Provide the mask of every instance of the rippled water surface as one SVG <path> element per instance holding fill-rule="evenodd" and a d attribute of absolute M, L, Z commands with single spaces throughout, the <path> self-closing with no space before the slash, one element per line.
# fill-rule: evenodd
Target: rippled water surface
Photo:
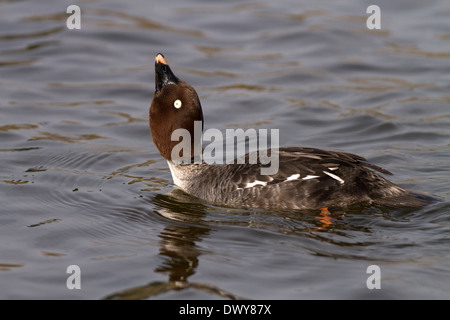
<path fill-rule="evenodd" d="M 369 30 L 366 25 L 368 1 L 167 1 L 80 1 L 82 30 L 68 30 L 66 25 L 68 1 L 0 1 L 0 299 L 137 299 L 180 299 L 439 298 L 450 299 L 450 5 L 448 1 L 381 1 L 381 30 Z M 395 173 L 390 179 L 402 186 L 438 195 L 443 201 L 420 210 L 359 206 L 333 211 L 329 220 L 316 211 L 275 211 L 232 209 L 209 205 L 174 190 L 168 167 L 151 141 L 147 112 L 154 92 L 154 56 L 162 51 L 177 75 L 197 88 L 204 110 L 205 128 L 280 128 L 280 144 L 310 146 L 357 153 Z M 78 265 L 81 270 L 81 290 L 69 290 L 66 285 L 68 265 Z M 366 285 L 369 265 L 381 267 L 381 290 L 369 290 Z"/>

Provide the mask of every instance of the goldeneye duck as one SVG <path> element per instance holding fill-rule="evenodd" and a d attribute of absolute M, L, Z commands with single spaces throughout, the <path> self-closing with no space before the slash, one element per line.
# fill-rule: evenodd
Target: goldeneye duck
<path fill-rule="evenodd" d="M 278 171 L 271 175 L 262 175 L 260 169 L 265 165 L 259 162 L 239 164 L 233 163 L 217 165 L 194 161 L 195 151 L 200 141 L 195 141 L 195 122 L 200 120 L 203 130 L 203 114 L 200 100 L 194 88 L 175 76 L 162 54 L 158 54 L 155 59 L 155 91 L 149 112 L 149 122 L 153 141 L 162 156 L 167 160 L 174 183 L 181 190 L 206 202 L 217 205 L 248 208 L 279 209 L 316 209 L 330 207 L 344 207 L 358 203 L 376 204 L 397 207 L 422 207 L 431 201 L 427 196 L 407 190 L 385 179 L 375 171 L 391 175 L 389 171 L 367 162 L 365 158 L 354 154 L 302 147 L 284 147 L 278 149 L 279 163 Z M 186 129 L 191 135 L 191 154 L 186 156 L 192 159 L 191 163 L 178 163 L 172 159 L 172 150 L 180 141 L 172 141 L 171 135 L 177 129 Z"/>

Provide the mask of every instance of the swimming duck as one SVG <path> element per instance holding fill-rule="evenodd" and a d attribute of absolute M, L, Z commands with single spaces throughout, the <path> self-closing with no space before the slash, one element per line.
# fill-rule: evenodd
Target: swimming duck
<path fill-rule="evenodd" d="M 195 161 L 195 150 L 199 150 L 195 130 L 195 123 L 200 123 L 203 130 L 203 113 L 199 97 L 192 86 L 176 77 L 163 55 L 159 53 L 155 59 L 155 90 L 149 113 L 149 122 L 153 142 L 167 162 L 175 185 L 183 191 L 204 201 L 216 205 L 247 208 L 280 209 L 317 209 L 331 207 L 344 207 L 358 203 L 375 204 L 396 207 L 421 207 L 430 202 L 425 195 L 414 192 L 397 185 L 384 178 L 380 174 L 391 175 L 390 171 L 370 163 L 363 157 L 354 154 L 307 147 L 284 147 L 273 150 L 278 156 L 278 171 L 272 174 L 262 174 L 261 169 L 268 165 L 260 162 L 254 163 L 242 163 L 210 164 L 203 161 Z M 173 158 L 173 149 L 180 141 L 172 141 L 172 133 L 177 129 L 183 129 L 190 133 L 191 154 L 183 155 L 193 160 L 182 163 Z"/>

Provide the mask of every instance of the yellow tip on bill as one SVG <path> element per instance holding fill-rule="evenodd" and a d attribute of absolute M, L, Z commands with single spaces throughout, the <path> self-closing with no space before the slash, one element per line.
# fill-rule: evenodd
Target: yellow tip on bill
<path fill-rule="evenodd" d="M 156 57 L 155 60 L 156 63 L 163 63 L 161 64 L 167 65 L 167 62 L 162 54 L 159 53 Z"/>

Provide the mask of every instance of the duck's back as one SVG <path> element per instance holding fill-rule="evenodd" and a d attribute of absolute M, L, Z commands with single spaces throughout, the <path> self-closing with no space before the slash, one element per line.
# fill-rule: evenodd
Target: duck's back
<path fill-rule="evenodd" d="M 261 174 L 261 167 L 268 166 L 260 163 L 250 164 L 248 154 L 244 164 L 235 163 L 222 165 L 198 164 L 176 166 L 171 165 L 172 174 L 182 178 L 174 182 L 186 192 L 212 203 L 243 207 L 252 207 L 270 209 L 310 209 L 326 207 L 342 207 L 357 203 L 373 203 L 397 207 L 403 206 L 412 207 L 419 207 L 428 203 L 429 199 L 425 196 L 417 194 L 398 186 L 379 175 L 376 171 L 386 174 L 391 174 L 389 171 L 367 162 L 365 158 L 353 154 L 329 151 L 314 148 L 292 147 L 286 147 L 272 152 L 278 152 L 278 171 L 272 175 Z"/>

